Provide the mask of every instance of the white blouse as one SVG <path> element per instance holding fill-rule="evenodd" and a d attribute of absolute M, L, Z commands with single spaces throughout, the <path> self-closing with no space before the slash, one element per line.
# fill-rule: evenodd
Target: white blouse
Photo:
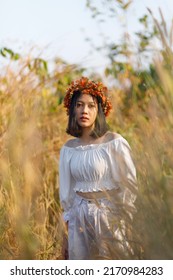
<path fill-rule="evenodd" d="M 134 164 L 130 154 L 131 150 L 127 141 L 121 136 L 105 143 L 85 145 L 86 146 L 71 147 L 64 145 L 60 152 L 59 174 L 60 182 L 60 202 L 64 210 L 64 220 L 68 222 L 71 208 L 74 200 L 75 192 L 91 192 L 111 190 L 119 188 L 122 193 L 123 200 L 136 188 L 136 172 Z M 129 203 L 133 203 L 135 197 L 131 195 Z"/>

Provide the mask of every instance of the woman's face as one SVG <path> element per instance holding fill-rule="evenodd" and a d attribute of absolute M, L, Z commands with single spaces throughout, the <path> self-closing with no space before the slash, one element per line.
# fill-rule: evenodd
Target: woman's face
<path fill-rule="evenodd" d="M 88 94 L 81 94 L 79 98 L 77 100 L 75 108 L 75 112 L 76 118 L 78 125 L 82 127 L 82 128 L 89 127 L 93 127 L 95 122 L 98 111 L 98 107 L 97 100 L 90 95 Z"/>

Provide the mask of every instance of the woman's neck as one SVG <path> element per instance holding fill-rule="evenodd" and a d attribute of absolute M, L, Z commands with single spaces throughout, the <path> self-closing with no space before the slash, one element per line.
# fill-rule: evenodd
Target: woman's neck
<path fill-rule="evenodd" d="M 86 144 L 90 144 L 93 140 L 94 142 L 94 138 L 91 136 L 92 130 L 92 128 L 90 127 L 85 127 L 87 128 L 83 128 L 82 131 L 82 135 L 79 139 L 82 143 Z"/>
<path fill-rule="evenodd" d="M 103 135 L 97 138 L 92 137 L 91 134 L 92 130 L 87 132 L 85 129 L 85 133 L 83 133 L 81 137 L 77 139 L 78 145 L 85 145 L 96 144 L 96 143 L 98 144 L 106 142 L 113 139 L 112 137 L 112 133 L 111 136 L 109 131 L 108 131 Z"/>

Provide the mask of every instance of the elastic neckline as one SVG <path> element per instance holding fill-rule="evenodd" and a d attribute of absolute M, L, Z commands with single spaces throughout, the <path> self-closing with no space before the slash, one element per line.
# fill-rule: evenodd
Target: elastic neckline
<path fill-rule="evenodd" d="M 63 147 L 69 149 L 83 150 L 96 148 L 100 146 L 101 147 L 111 144 L 113 142 L 121 139 L 122 141 L 123 137 L 121 136 L 118 137 L 113 139 L 106 142 L 100 143 L 91 144 L 85 145 L 81 145 L 74 147 L 72 147 L 64 145 Z"/>

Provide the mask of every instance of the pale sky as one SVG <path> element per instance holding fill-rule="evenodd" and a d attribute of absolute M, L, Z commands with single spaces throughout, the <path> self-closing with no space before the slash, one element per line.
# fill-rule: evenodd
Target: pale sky
<path fill-rule="evenodd" d="M 104 51 L 101 53 L 97 51 L 90 53 L 91 48 L 89 43 L 84 39 L 89 37 L 93 39 L 94 44 L 99 46 L 104 41 L 117 43 L 122 33 L 122 25 L 124 18 L 119 14 L 114 18 L 110 18 L 104 23 L 100 23 L 91 17 L 91 12 L 87 9 L 85 0 L 0 0 L 0 47 L 8 47 L 16 51 L 27 53 L 31 47 L 35 46 L 43 52 L 42 57 L 49 60 L 55 57 L 60 57 L 71 63 L 78 63 L 85 67 L 98 71 L 105 66 L 108 61 L 105 57 Z M 146 7 L 149 7 L 158 18 L 158 6 L 162 9 L 165 19 L 169 21 L 173 16 L 173 0 L 134 0 L 127 15 L 127 20 L 128 32 L 131 33 L 135 31 L 139 31 L 138 22 L 138 18 L 143 16 L 147 12 Z M 99 3 L 99 0 L 95 0 L 94 3 Z"/>

